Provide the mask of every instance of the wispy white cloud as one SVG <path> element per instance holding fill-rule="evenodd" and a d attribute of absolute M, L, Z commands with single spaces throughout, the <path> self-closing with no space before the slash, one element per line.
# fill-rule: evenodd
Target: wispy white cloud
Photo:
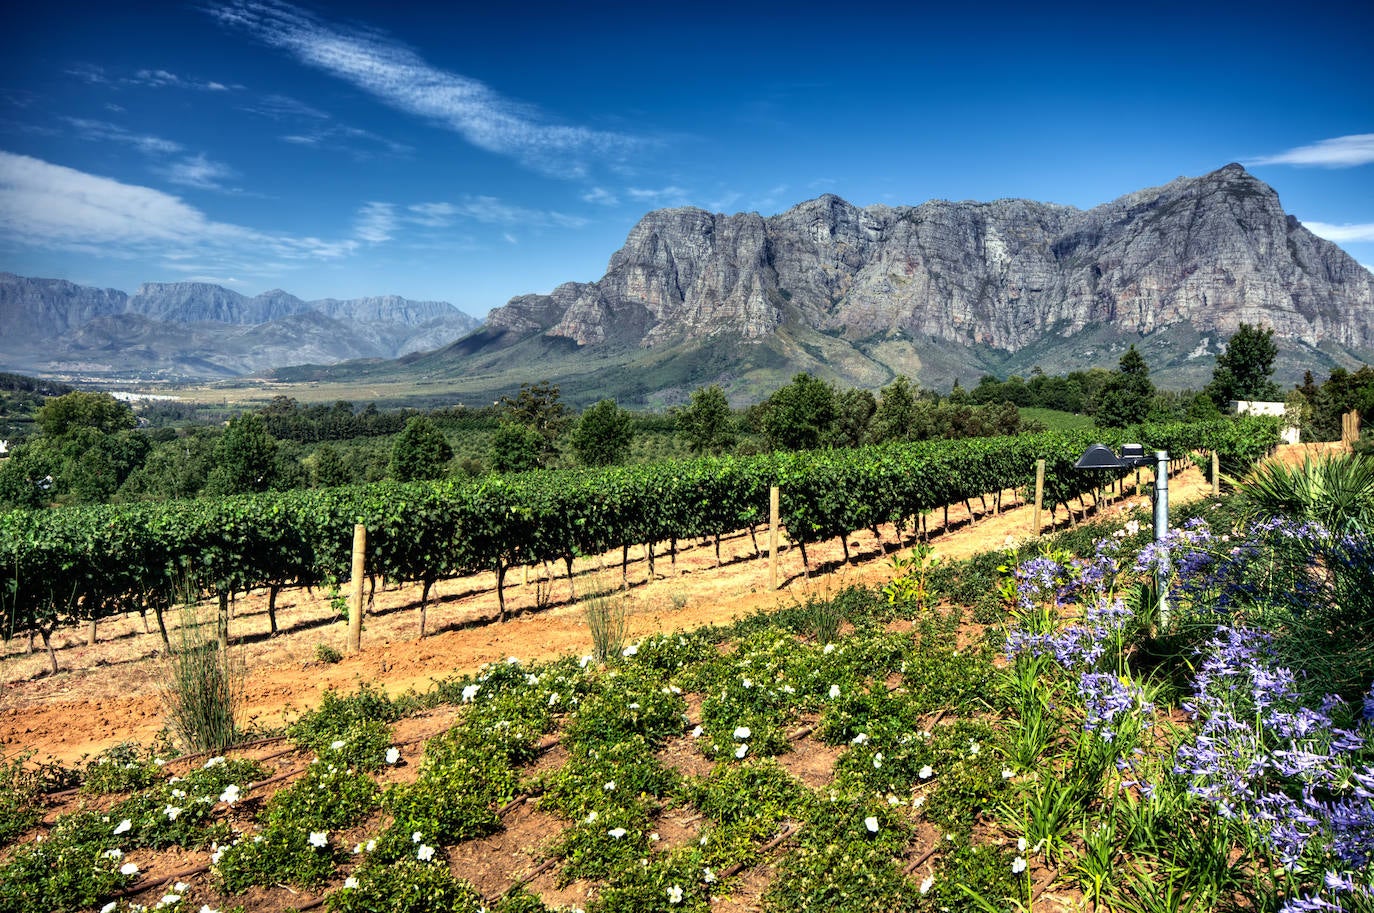
<path fill-rule="evenodd" d="M 602 187 L 596 186 L 581 195 L 581 199 L 585 202 L 599 205 L 614 206 L 619 204 L 619 198 L 613 193 Z"/>
<path fill-rule="evenodd" d="M 1349 223 L 1338 225 L 1316 221 L 1309 221 L 1304 220 L 1302 224 L 1315 235 L 1336 243 L 1347 242 L 1374 242 L 1374 223 L 1363 223 L 1353 224 Z"/>
<path fill-rule="evenodd" d="M 503 237 L 506 242 L 510 244 L 515 245 L 519 243 L 516 236 L 509 232 L 503 233 Z"/>
<path fill-rule="evenodd" d="M 586 174 L 591 160 L 622 157 L 642 142 L 624 134 L 553 123 L 529 106 L 507 99 L 480 81 L 430 65 L 414 51 L 382 34 L 331 24 L 298 7 L 275 0 L 236 0 L 209 10 L 222 23 L 245 30 L 264 43 L 285 50 L 305 64 L 349 82 L 399 110 L 434 121 L 464 137 L 470 143 L 491 152 L 514 157 L 527 166 L 553 176 L 578 177 Z"/>
<path fill-rule="evenodd" d="M 378 150 L 395 155 L 405 155 L 413 151 L 410 147 L 369 131 L 336 121 L 329 113 L 285 95 L 272 94 L 241 106 L 242 110 L 278 122 L 291 124 L 293 132 L 280 136 L 281 140 L 290 144 L 340 150 L 350 153 L 359 160 L 370 159 Z"/>
<path fill-rule="evenodd" d="M 133 76 L 122 80 L 126 84 L 159 88 L 172 88 L 218 92 L 228 92 L 231 87 L 217 81 L 183 77 L 163 69 L 140 69 Z M 242 88 L 242 86 L 235 86 L 232 88 Z"/>
<path fill-rule="evenodd" d="M 1258 165 L 1281 164 L 1335 168 L 1353 167 L 1374 162 L 1374 132 L 1326 139 L 1309 145 L 1296 147 L 1275 155 L 1255 159 L 1249 164 Z"/>
<path fill-rule="evenodd" d="M 216 81 L 182 76 L 164 69 L 139 69 L 131 75 L 111 75 L 101 66 L 88 63 L 81 63 L 68 68 L 65 73 L 91 85 L 100 85 L 115 88 L 132 87 L 172 88 L 201 91 L 222 92 L 243 89 L 243 85 L 229 85 Z"/>
<path fill-rule="evenodd" d="M 381 243 L 391 240 L 397 224 L 395 205 L 382 202 L 368 202 L 362 207 L 354 221 L 354 234 L 361 240 L 371 243 Z"/>
<path fill-rule="evenodd" d="M 635 201 L 660 206 L 686 205 L 689 201 L 689 195 L 686 189 L 671 185 L 661 188 L 640 188 L 630 187 L 625 190 L 626 196 Z"/>
<path fill-rule="evenodd" d="M 170 182 L 199 189 L 222 191 L 229 190 L 223 183 L 237 175 L 228 165 L 210 160 L 202 153 L 173 162 L 164 169 L 164 174 Z"/>
<path fill-rule="evenodd" d="M 104 121 L 71 117 L 65 117 L 61 119 L 78 130 L 81 138 L 92 141 L 120 143 L 131 146 L 148 155 L 169 155 L 181 152 L 184 148 L 180 143 L 153 135 L 134 133 L 119 125 Z"/>
<path fill-rule="evenodd" d="M 128 184 L 22 155 L 0 152 L 0 230 L 13 242 L 35 246 L 73 249 L 111 257 L 155 256 L 169 263 L 211 259 L 222 267 L 253 269 L 260 273 L 274 264 L 340 259 L 358 250 L 359 240 L 348 238 L 336 240 L 275 234 L 210 219 L 204 213 L 175 196 L 151 188 Z"/>
<path fill-rule="evenodd" d="M 524 227 L 548 227 L 579 228 L 588 224 L 588 220 L 582 217 L 569 215 L 556 211 L 537 210 L 507 203 L 495 197 L 479 195 L 465 197 L 453 206 L 452 213 L 484 224 L 516 225 Z"/>

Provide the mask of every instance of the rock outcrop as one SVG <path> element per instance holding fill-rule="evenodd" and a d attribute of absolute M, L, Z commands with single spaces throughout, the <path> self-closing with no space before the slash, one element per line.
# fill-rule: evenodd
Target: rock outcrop
<path fill-rule="evenodd" d="M 582 346 L 625 345 L 649 347 L 728 335 L 758 343 L 794 322 L 857 344 L 898 335 L 924 345 L 978 346 L 1013 353 L 1053 336 L 1068 338 L 1090 327 L 1109 327 L 1121 335 L 1143 335 L 1181 325 L 1223 341 L 1243 322 L 1273 327 L 1286 341 L 1374 350 L 1374 276 L 1336 246 L 1312 234 L 1284 211 L 1274 190 L 1234 163 L 1200 178 L 1183 178 L 1087 210 L 1023 200 L 1000 200 L 988 203 L 934 201 L 911 207 L 857 207 L 829 194 L 774 216 L 714 214 L 688 207 L 650 212 L 635 226 L 599 281 L 562 285 L 550 295 L 523 295 L 490 313 L 488 325 L 570 339 Z"/>

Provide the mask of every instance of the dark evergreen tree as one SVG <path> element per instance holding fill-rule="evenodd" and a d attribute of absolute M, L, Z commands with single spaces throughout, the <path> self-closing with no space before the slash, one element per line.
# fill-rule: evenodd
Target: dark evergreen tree
<path fill-rule="evenodd" d="M 725 394 L 718 384 L 696 389 L 692 394 L 689 406 L 676 412 L 676 428 L 692 452 L 718 454 L 733 447 L 735 442 L 732 412 Z"/>
<path fill-rule="evenodd" d="M 1123 427 L 1145 421 L 1150 410 L 1155 393 L 1154 387 L 1149 378 L 1149 369 L 1144 359 L 1132 345 L 1120 360 L 1118 368 L 1107 381 L 1100 394 L 1095 417 L 1097 424 L 1106 427 Z"/>
<path fill-rule="evenodd" d="M 1212 379 L 1205 390 L 1218 408 L 1225 411 L 1231 401 L 1277 401 L 1283 396 L 1280 388 L 1271 379 L 1277 354 L 1277 345 L 1273 339 L 1274 331 L 1243 323 L 1227 343 L 1226 351 L 1217 357 Z"/>
<path fill-rule="evenodd" d="M 595 467 L 614 465 L 624 462 L 628 458 L 634 435 L 633 418 L 629 412 L 618 407 L 614 400 L 605 398 L 584 412 L 571 432 L 571 444 L 581 465 Z"/>
<path fill-rule="evenodd" d="M 416 416 L 408 421 L 404 429 L 394 440 L 390 462 L 390 475 L 398 481 L 432 480 L 444 477 L 453 452 L 444 435 L 428 417 Z"/>

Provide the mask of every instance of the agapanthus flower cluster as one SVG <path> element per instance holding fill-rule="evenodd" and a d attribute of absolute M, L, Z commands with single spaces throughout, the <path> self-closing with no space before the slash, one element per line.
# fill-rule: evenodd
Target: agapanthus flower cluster
<path fill-rule="evenodd" d="M 1268 635 L 1241 628 L 1222 627 L 1204 649 L 1204 659 L 1194 680 L 1194 698 L 1183 706 L 1200 722 L 1197 734 L 1178 748 L 1173 772 L 1187 779 L 1190 793 L 1212 805 L 1221 816 L 1249 820 L 1281 864 L 1289 869 L 1333 862 L 1350 871 L 1374 866 L 1374 768 L 1367 759 L 1368 725 L 1361 732 L 1340 727 L 1333 721 L 1343 703 L 1332 696 L 1323 700 L 1320 710 L 1302 705 L 1295 673 L 1276 664 Z"/>

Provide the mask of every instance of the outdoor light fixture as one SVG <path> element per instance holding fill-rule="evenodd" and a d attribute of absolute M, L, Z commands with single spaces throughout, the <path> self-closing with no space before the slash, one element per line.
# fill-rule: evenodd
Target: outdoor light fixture
<path fill-rule="evenodd" d="M 1080 470 L 1092 470 L 1137 468 L 1149 464 L 1151 460 L 1142 444 L 1130 443 L 1122 445 L 1120 457 L 1106 444 L 1096 443 L 1089 447 L 1080 457 L 1073 468 Z M 1155 480 L 1153 492 L 1153 507 L 1154 537 L 1157 544 L 1163 541 L 1168 531 L 1168 451 L 1155 451 Z M 1156 571 L 1160 625 L 1167 623 L 1169 610 L 1166 595 L 1166 582 L 1161 564 Z"/>

